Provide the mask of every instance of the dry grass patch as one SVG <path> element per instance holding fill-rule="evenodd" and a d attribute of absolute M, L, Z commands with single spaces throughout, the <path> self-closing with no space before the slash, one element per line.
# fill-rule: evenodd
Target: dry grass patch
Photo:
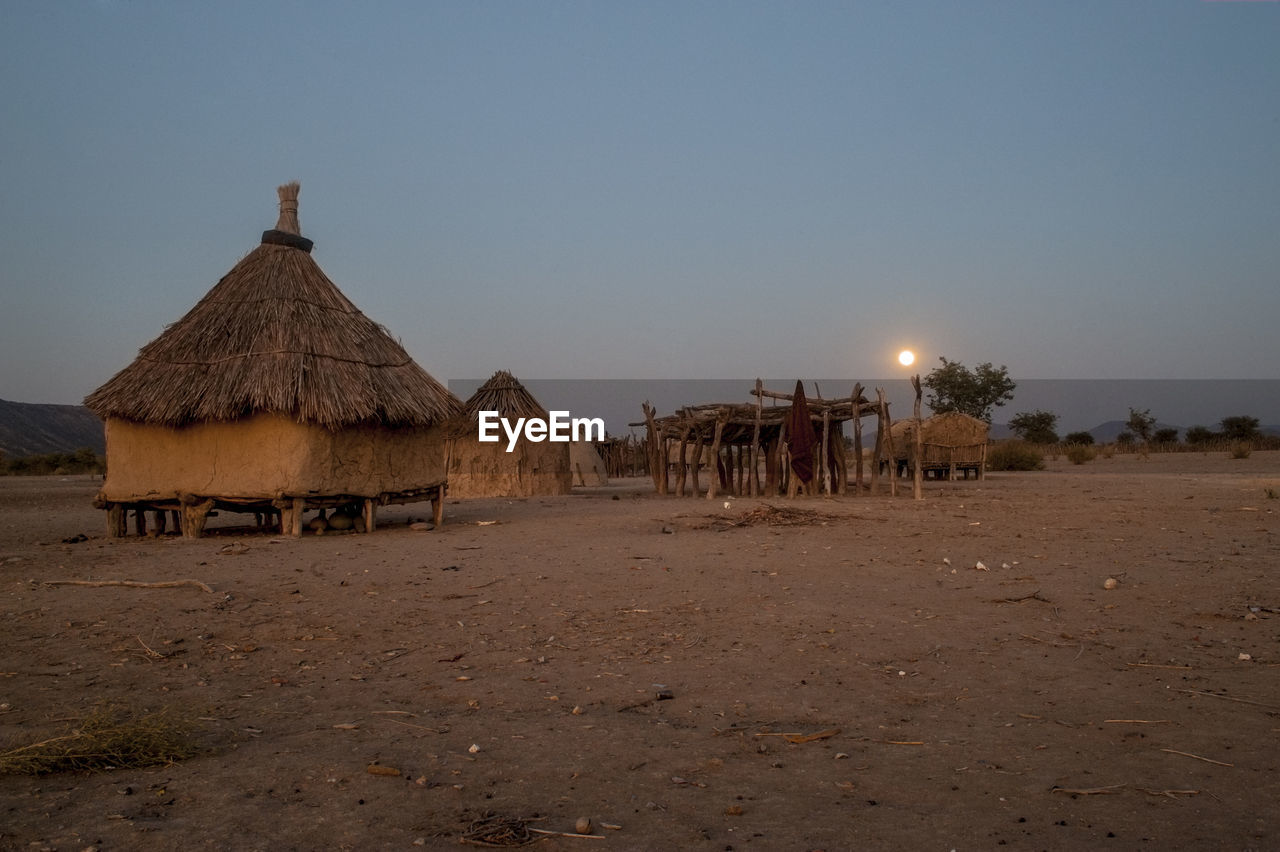
<path fill-rule="evenodd" d="M 141 768 L 166 765 L 195 756 L 203 750 L 197 739 L 198 728 L 192 718 L 169 708 L 150 713 L 133 711 L 117 706 L 99 706 L 64 735 L 6 749 L 0 753 L 0 774 L 41 775 L 67 771 L 98 771 L 122 768 Z"/>

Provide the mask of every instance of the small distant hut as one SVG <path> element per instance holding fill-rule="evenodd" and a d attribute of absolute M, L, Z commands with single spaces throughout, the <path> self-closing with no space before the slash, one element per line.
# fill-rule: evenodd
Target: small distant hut
<path fill-rule="evenodd" d="M 923 419 L 921 425 L 922 475 L 953 479 L 960 473 L 967 479 L 971 471 L 980 479 L 984 478 L 989 426 L 985 421 L 957 412 L 945 412 Z M 898 475 L 914 471 L 915 462 L 915 419 L 902 419 L 892 423 L 891 430 L 894 462 Z"/>
<path fill-rule="evenodd" d="M 508 438 L 500 425 L 496 430 L 499 440 L 495 442 L 479 442 L 479 415 L 481 411 L 495 411 L 514 426 L 518 418 L 549 419 L 549 413 L 510 372 L 500 370 L 484 383 L 464 405 L 463 413 L 451 423 L 449 428 L 450 440 L 448 490 L 450 496 L 465 498 L 492 497 L 520 497 L 569 493 L 573 484 L 569 443 L 545 441 L 535 442 L 519 438 L 511 452 L 507 452 Z"/>
<path fill-rule="evenodd" d="M 95 504 L 107 510 L 109 536 L 124 536 L 131 511 L 139 533 L 145 533 L 147 511 L 163 531 L 166 511 L 180 521 L 183 536 L 199 537 L 211 510 L 256 513 L 262 521 L 278 516 L 282 534 L 300 535 L 305 510 L 339 510 L 356 527 L 372 531 L 378 505 L 431 500 L 437 524 L 441 521 L 446 478 L 446 438 L 442 424 L 459 413 L 462 403 L 407 355 L 385 329 L 362 314 L 325 275 L 311 255 L 312 242 L 300 235 L 297 214 L 298 183 L 279 187 L 280 213 L 278 224 L 183 317 L 142 349 L 136 360 L 87 397 L 84 404 L 106 422 L 108 474 Z"/>

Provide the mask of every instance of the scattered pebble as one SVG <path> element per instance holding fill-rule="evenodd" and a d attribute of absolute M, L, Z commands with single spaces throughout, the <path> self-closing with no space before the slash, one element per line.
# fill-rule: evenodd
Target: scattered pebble
<path fill-rule="evenodd" d="M 1104 589 L 1109 590 L 1113 590 L 1118 587 L 1118 580 L 1114 578 L 1109 577 L 1104 581 L 1103 585 Z"/>

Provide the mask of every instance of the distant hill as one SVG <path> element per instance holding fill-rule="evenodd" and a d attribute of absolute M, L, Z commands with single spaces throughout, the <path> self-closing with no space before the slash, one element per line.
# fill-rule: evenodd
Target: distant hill
<path fill-rule="evenodd" d="M 100 454 L 105 453 L 105 437 L 102 421 L 84 406 L 20 403 L 0 400 L 0 451 L 10 458 L 61 452 L 71 452 L 84 447 L 90 447 Z"/>

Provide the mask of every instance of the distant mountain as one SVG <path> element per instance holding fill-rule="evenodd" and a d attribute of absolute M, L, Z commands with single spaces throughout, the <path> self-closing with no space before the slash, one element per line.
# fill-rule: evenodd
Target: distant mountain
<path fill-rule="evenodd" d="M 60 452 L 71 452 L 84 447 L 91 447 L 98 453 L 105 453 L 104 423 L 84 406 L 20 403 L 0 400 L 0 451 L 9 458 Z"/>
<path fill-rule="evenodd" d="M 1095 439 L 1099 443 L 1107 443 L 1114 442 L 1121 433 L 1129 430 L 1127 421 L 1111 420 L 1087 430 Z M 1153 433 L 1162 429 L 1176 429 L 1180 440 L 1184 435 L 1187 427 L 1181 427 L 1157 421 L 1152 428 Z"/>

